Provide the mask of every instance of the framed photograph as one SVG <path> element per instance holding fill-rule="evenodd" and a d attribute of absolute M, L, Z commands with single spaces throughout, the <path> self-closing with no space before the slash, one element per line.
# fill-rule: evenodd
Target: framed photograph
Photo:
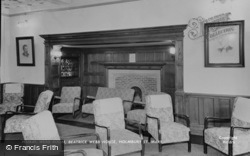
<path fill-rule="evenodd" d="M 34 38 L 31 36 L 27 37 L 17 37 L 16 40 L 17 57 L 17 66 L 35 66 L 35 59 L 34 42 Z"/>
<path fill-rule="evenodd" d="M 205 23 L 204 27 L 205 53 L 205 67 L 244 67 L 244 21 L 232 21 L 228 22 L 210 23 Z"/>

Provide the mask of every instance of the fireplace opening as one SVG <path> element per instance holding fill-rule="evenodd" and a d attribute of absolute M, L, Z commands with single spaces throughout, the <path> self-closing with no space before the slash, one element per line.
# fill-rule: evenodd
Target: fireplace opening
<path fill-rule="evenodd" d="M 130 88 L 135 90 L 134 97 L 134 102 L 131 108 L 132 110 L 135 109 L 144 109 L 144 105 L 139 104 L 143 101 L 142 91 L 141 88 L 137 86 L 134 86 Z"/>
<path fill-rule="evenodd" d="M 130 88 L 135 90 L 134 97 L 134 101 L 136 101 L 141 102 L 142 100 L 142 91 L 139 87 L 135 86 L 134 86 Z"/>

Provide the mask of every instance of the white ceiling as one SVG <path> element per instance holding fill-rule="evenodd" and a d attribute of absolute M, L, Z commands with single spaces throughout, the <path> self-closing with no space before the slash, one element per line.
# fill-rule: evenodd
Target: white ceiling
<path fill-rule="evenodd" d="M 32 12 L 43 11 L 53 10 L 60 9 L 74 9 L 84 7 L 90 7 L 104 5 L 108 5 L 117 3 L 121 3 L 135 1 L 139 1 L 137 0 L 1 0 L 1 9 L 3 14 L 10 15 L 15 15 Z"/>

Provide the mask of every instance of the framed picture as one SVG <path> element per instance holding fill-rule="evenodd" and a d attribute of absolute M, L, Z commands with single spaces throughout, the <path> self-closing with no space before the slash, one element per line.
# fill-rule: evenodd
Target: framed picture
<path fill-rule="evenodd" d="M 244 21 L 232 21 L 228 22 L 210 23 L 205 23 L 204 27 L 205 53 L 205 67 L 244 67 Z"/>
<path fill-rule="evenodd" d="M 17 66 L 35 66 L 35 58 L 34 43 L 34 39 L 31 35 L 31 37 L 17 37 L 16 40 L 17 59 Z"/>

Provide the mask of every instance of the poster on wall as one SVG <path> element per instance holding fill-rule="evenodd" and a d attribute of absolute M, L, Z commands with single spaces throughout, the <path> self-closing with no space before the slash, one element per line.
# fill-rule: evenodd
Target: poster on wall
<path fill-rule="evenodd" d="M 17 37 L 16 40 L 17 59 L 17 66 L 35 66 L 35 60 L 34 43 L 34 38 L 31 36 L 27 37 Z"/>
<path fill-rule="evenodd" d="M 208 23 L 207 22 L 204 26 L 205 34 L 204 38 L 205 40 L 205 67 L 244 67 L 244 21 L 230 21 L 230 22 Z"/>

